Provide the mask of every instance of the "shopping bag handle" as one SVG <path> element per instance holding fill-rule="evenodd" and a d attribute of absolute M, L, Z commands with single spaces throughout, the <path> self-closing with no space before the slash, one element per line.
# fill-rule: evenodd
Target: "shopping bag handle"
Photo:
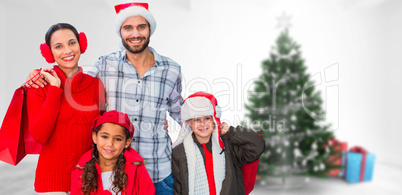
<path fill-rule="evenodd" d="M 26 88 L 28 88 L 32 86 L 32 85 L 41 77 L 37 75 L 40 75 L 41 69 L 42 71 L 42 68 L 38 70 L 40 71 L 30 79 L 21 85 L 21 87 Z M 29 82 L 30 81 L 31 81 L 34 80 L 28 87 L 25 87 L 25 84 Z M 38 78 L 35 78 L 36 77 Z"/>

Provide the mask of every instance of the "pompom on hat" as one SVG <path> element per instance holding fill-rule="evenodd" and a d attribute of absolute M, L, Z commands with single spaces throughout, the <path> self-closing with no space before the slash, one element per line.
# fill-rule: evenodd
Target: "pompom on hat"
<path fill-rule="evenodd" d="M 141 16 L 145 18 L 148 22 L 150 26 L 151 31 L 150 34 L 151 35 L 155 32 L 156 26 L 156 22 L 152 14 L 150 13 L 148 9 L 148 3 L 139 3 L 134 2 L 130 3 L 120 4 L 115 6 L 115 10 L 117 15 L 115 19 L 115 31 L 118 35 L 120 38 L 120 31 L 122 23 L 128 18 L 134 16 Z"/>
<path fill-rule="evenodd" d="M 216 98 L 211 94 L 204 92 L 196 92 L 185 99 L 181 108 L 182 121 L 182 127 L 178 137 L 176 141 L 172 146 L 173 148 L 182 143 L 185 136 L 192 132 L 191 128 L 186 121 L 190 119 L 206 116 L 213 116 L 215 124 L 215 128 L 212 135 L 212 140 L 218 143 L 221 148 L 224 148 L 224 144 L 220 138 L 221 123 L 220 121 L 221 113 L 221 109 L 217 102 Z"/>
<path fill-rule="evenodd" d="M 134 134 L 134 127 L 129 118 L 127 114 L 113 110 L 112 111 L 106 112 L 101 115 L 100 115 L 94 119 L 91 126 L 91 130 L 95 129 L 99 126 L 104 123 L 112 123 L 117 124 L 124 127 L 129 131 L 132 138 Z"/>

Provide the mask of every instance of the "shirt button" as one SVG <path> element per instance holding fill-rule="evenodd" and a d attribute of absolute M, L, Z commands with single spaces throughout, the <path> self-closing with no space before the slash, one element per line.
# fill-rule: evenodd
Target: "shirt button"
<path fill-rule="evenodd" d="M 139 84 L 141 81 L 138 81 Z"/>
<path fill-rule="evenodd" d="M 137 102 L 139 102 L 138 98 L 136 101 Z"/>
<path fill-rule="evenodd" d="M 137 118 L 135 118 L 134 121 L 137 121 Z"/>

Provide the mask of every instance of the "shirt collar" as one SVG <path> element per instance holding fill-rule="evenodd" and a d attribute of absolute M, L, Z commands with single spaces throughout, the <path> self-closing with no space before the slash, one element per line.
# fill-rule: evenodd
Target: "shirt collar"
<path fill-rule="evenodd" d="M 158 67 L 160 63 L 161 61 L 162 63 L 162 59 L 161 57 L 152 47 L 148 46 L 148 51 L 152 53 L 153 53 L 155 62 L 155 65 L 153 66 Z M 120 51 L 120 57 L 123 61 L 128 62 L 130 62 L 127 59 L 126 54 L 127 50 L 125 49 L 124 49 Z"/>

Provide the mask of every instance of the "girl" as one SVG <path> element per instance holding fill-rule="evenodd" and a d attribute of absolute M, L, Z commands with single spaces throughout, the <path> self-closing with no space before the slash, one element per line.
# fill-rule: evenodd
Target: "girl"
<path fill-rule="evenodd" d="M 210 94 L 202 92 L 198 92 L 188 97 L 185 101 L 181 109 L 182 119 L 183 120 L 182 129 L 177 140 L 173 145 L 172 164 L 174 183 L 174 194 L 240 194 L 244 195 L 245 191 L 242 173 L 242 166 L 257 160 L 264 150 L 265 145 L 263 140 L 259 135 L 254 132 L 241 127 L 230 127 L 224 123 L 220 124 L 220 109 L 214 96 Z"/>
<path fill-rule="evenodd" d="M 28 89 L 27 94 L 27 109 L 29 121 L 29 129 L 34 139 L 43 146 L 40 154 L 35 177 L 35 191 L 41 193 L 58 192 L 55 194 L 67 194 L 71 186 L 71 173 L 79 158 L 84 153 L 90 149 L 90 136 L 88 130 L 93 119 L 100 114 L 104 107 L 105 101 L 105 94 L 103 85 L 101 81 L 83 73 L 82 68 L 77 65 L 81 54 L 85 52 L 87 45 L 85 33 L 78 33 L 76 29 L 72 25 L 64 23 L 59 23 L 50 27 L 45 36 L 45 42 L 40 47 L 43 57 L 50 63 L 56 62 L 57 64 L 51 69 L 45 69 L 41 70 L 41 76 L 49 83 L 43 88 L 36 89 L 32 88 Z"/>
<path fill-rule="evenodd" d="M 115 111 L 109 111 L 98 117 L 92 123 L 92 149 L 83 155 L 79 161 L 77 167 L 72 174 L 72 180 L 71 195 L 80 194 L 126 194 L 130 195 L 143 194 L 154 194 L 155 190 L 154 185 L 148 173 L 145 168 L 144 161 L 136 151 L 130 147 L 132 137 L 134 133 L 134 128 L 127 115 L 123 113 Z"/>

